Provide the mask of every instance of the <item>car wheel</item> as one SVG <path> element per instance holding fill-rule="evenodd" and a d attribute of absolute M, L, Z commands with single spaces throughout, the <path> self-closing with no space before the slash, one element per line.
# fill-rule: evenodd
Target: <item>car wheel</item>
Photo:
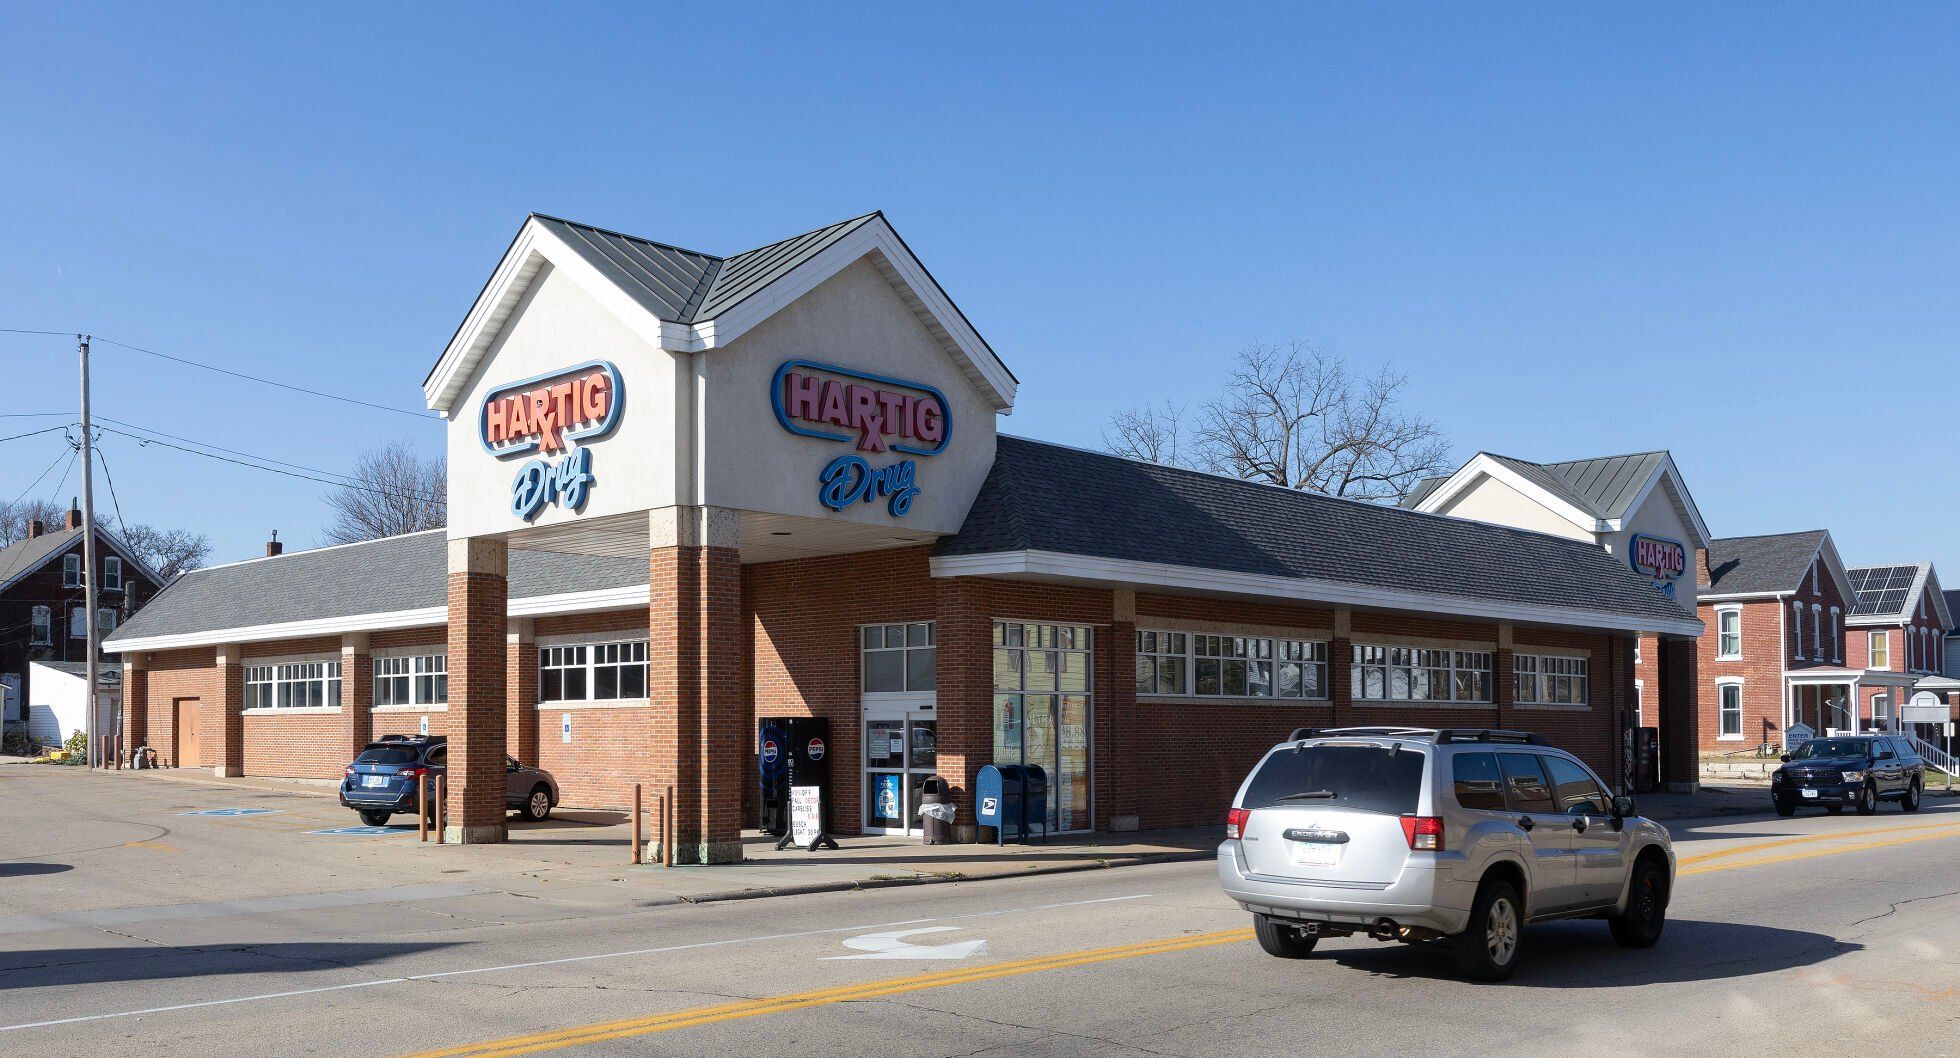
<path fill-rule="evenodd" d="M 1609 927 L 1615 940 L 1625 948 L 1650 948 L 1659 938 L 1665 925 L 1666 885 L 1664 875 L 1658 864 L 1649 859 L 1637 863 L 1630 884 L 1625 913 L 1609 917 Z"/>
<path fill-rule="evenodd" d="M 1319 941 L 1317 936 L 1307 934 L 1296 926 L 1276 920 L 1267 915 L 1255 914 L 1255 933 L 1261 947 L 1267 954 L 1282 958 L 1304 958 L 1311 954 Z"/>
<path fill-rule="evenodd" d="M 1790 817 L 1794 815 L 1796 811 L 1796 805 L 1791 801 L 1779 798 L 1774 800 L 1774 808 L 1777 815 L 1781 817 Z"/>
<path fill-rule="evenodd" d="M 1877 809 L 1877 795 L 1874 785 L 1868 781 L 1861 789 L 1854 804 L 1857 814 L 1866 816 L 1873 815 Z"/>
<path fill-rule="evenodd" d="M 1917 812 L 1921 804 L 1922 792 L 1920 784 L 1916 779 L 1909 787 L 1900 804 L 1902 811 L 1909 813 Z"/>
<path fill-rule="evenodd" d="M 1843 806 L 1834 804 L 1825 806 L 1827 812 L 1832 815 L 1842 814 Z"/>
<path fill-rule="evenodd" d="M 363 810 L 358 813 L 365 825 L 378 827 L 385 826 L 391 818 L 391 813 L 386 811 L 372 810 Z"/>
<path fill-rule="evenodd" d="M 1520 948 L 1524 918 L 1522 902 L 1514 886 L 1500 879 L 1488 879 L 1480 887 L 1473 905 L 1466 930 L 1455 939 L 1455 957 L 1460 972 L 1470 979 L 1486 982 L 1502 981 L 1510 976 L 1515 968 Z"/>
<path fill-rule="evenodd" d="M 541 784 L 533 788 L 522 810 L 525 818 L 533 822 L 543 821 L 549 817 L 552 807 L 548 788 Z"/>

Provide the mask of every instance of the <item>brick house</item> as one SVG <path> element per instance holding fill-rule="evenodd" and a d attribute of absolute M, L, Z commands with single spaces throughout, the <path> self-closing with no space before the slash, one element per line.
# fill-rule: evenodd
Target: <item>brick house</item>
<path fill-rule="evenodd" d="M 29 662 L 85 662 L 87 634 L 81 511 L 71 506 L 62 527 L 52 530 L 37 519 L 29 523 L 26 537 L 0 550 L 0 631 L 0 685 L 6 686 L 6 722 L 24 725 L 28 704 L 34 700 Z M 101 631 L 110 633 L 161 590 L 163 580 L 110 529 L 97 526 L 97 546 L 101 588 L 97 605 Z"/>
<path fill-rule="evenodd" d="M 959 835 L 972 838 L 976 773 L 987 763 L 1038 764 L 1050 774 L 1049 825 L 1058 833 L 1213 823 L 1254 760 L 1298 726 L 1499 726 L 1544 732 L 1622 787 L 1637 633 L 1661 634 L 1681 723 L 1692 731 L 1694 614 L 1591 541 L 1297 492 L 996 433 L 1020 385 L 881 215 L 872 214 L 725 259 L 539 215 L 528 218 L 424 385 L 429 404 L 449 419 L 450 524 L 446 530 L 210 567 L 182 577 L 109 640 L 125 662 L 129 744 L 149 744 L 172 763 L 234 774 L 336 776 L 354 749 L 382 732 L 426 729 L 449 738 L 450 816 L 459 841 L 502 841 L 504 755 L 553 770 L 569 804 L 620 806 L 635 782 L 674 787 L 680 862 L 739 859 L 743 827 L 756 824 L 757 719 L 809 715 L 829 721 L 831 825 L 841 833 L 917 833 L 919 783 L 937 773 L 955 787 Z"/>
<path fill-rule="evenodd" d="M 1872 680 L 1889 680 L 1887 673 L 1870 674 L 1849 658 L 1848 621 L 1852 584 L 1828 530 L 1712 540 L 1700 566 L 1700 616 L 1710 632 L 1701 640 L 1700 699 L 1703 722 L 1700 748 L 1704 753 L 1730 755 L 1761 750 L 1765 745 L 1780 753 L 1788 725 L 1801 722 L 1817 733 L 1851 726 L 1849 704 Z"/>
<path fill-rule="evenodd" d="M 1847 619 L 1847 663 L 1866 672 L 1856 697 L 1859 705 L 1855 721 L 1860 730 L 1874 726 L 1896 730 L 1902 707 L 1922 682 L 1944 697 L 1945 638 L 1955 624 L 1932 563 L 1856 567 L 1848 570 L 1856 600 Z"/>

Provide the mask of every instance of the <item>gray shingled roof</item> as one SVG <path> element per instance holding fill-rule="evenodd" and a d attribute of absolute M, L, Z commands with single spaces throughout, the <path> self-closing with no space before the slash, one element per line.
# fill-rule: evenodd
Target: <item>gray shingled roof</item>
<path fill-rule="evenodd" d="M 659 319 L 690 324 L 718 316 L 879 215 L 873 212 L 726 258 L 671 246 L 534 212 L 531 217 L 560 238 Z"/>
<path fill-rule="evenodd" d="M 45 532 L 36 537 L 23 539 L 0 549 L 0 585 L 4 585 L 25 574 L 33 572 L 57 553 L 66 549 L 81 536 L 81 528 Z"/>
<path fill-rule="evenodd" d="M 1558 607 L 1670 622 L 1693 620 L 1693 615 L 1597 546 L 1519 529 L 1288 490 L 1001 435 L 995 462 L 960 532 L 937 543 L 935 557 L 1027 550 L 1048 551 L 1451 596 L 1473 601 Z"/>
<path fill-rule="evenodd" d="M 1794 591 L 1807 573 L 1827 534 L 1824 529 L 1780 534 L 1725 538 L 1710 541 L 1707 556 L 1710 580 L 1707 594 L 1762 594 Z"/>
<path fill-rule="evenodd" d="M 182 575 L 104 641 L 111 650 L 121 641 L 252 626 L 444 606 L 447 598 L 446 536 L 439 530 L 214 567 Z M 645 584 L 649 575 L 645 561 L 511 549 L 509 595 L 515 598 Z"/>

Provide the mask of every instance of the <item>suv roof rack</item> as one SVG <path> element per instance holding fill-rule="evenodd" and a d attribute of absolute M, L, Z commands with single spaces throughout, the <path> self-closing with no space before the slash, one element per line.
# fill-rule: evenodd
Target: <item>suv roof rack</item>
<path fill-rule="evenodd" d="M 1355 726 L 1334 728 L 1299 728 L 1293 732 L 1287 741 L 1296 741 L 1334 735 L 1405 736 L 1429 736 L 1438 734 L 1437 729 L 1401 726 Z"/>
<path fill-rule="evenodd" d="M 1392 737 L 1430 737 L 1438 745 L 1465 742 L 1506 743 L 1536 745 L 1550 745 L 1544 737 L 1535 733 L 1504 729 L 1448 728 L 1437 729 L 1417 727 L 1385 726 L 1362 726 L 1334 728 L 1298 728 L 1290 735 L 1287 741 L 1299 741 L 1330 736 L 1349 735 Z"/>
<path fill-rule="evenodd" d="M 446 742 L 446 735 L 425 735 L 417 733 L 389 733 L 374 739 L 372 744 L 393 743 L 399 743 Z"/>

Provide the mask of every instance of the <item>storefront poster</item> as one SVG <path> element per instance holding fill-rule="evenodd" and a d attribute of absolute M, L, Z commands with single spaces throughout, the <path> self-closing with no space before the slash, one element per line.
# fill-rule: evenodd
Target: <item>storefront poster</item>
<path fill-rule="evenodd" d="M 874 779 L 874 815 L 882 819 L 897 820 L 901 818 L 902 777 L 895 774 L 878 775 Z"/>

